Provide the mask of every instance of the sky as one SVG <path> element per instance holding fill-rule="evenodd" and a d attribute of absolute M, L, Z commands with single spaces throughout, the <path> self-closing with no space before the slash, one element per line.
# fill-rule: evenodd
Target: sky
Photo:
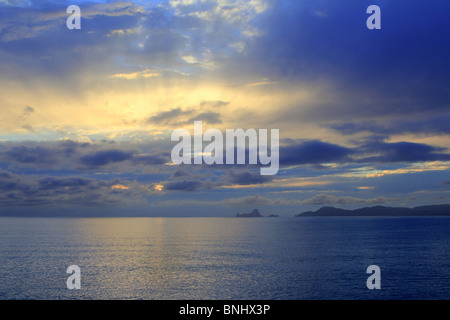
<path fill-rule="evenodd" d="M 314 1 L 262 0 L 70 1 L 0 0 L 0 215 L 136 216 L 232 216 L 258 208 L 263 215 L 289 216 L 326 206 L 353 208 L 368 206 L 415 206 L 450 203 L 450 19 L 450 3 L 446 0 L 369 0 Z M 176 144 L 170 137 L 175 129 L 183 128 L 192 132 L 194 121 L 202 121 L 204 129 L 279 129 L 279 169 L 277 175 L 260 175 L 260 166 L 246 164 L 202 165 L 175 165 L 171 160 L 171 151 Z M 81 8 L 81 29 L 68 29 L 66 23 L 70 15 L 66 10 L 70 4 Z M 378 5 L 381 11 L 381 29 L 367 29 L 369 5 Z"/>

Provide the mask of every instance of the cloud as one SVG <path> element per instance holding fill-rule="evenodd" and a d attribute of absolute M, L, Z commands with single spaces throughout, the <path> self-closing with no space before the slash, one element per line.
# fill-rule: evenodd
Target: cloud
<path fill-rule="evenodd" d="M 29 0 L 1 0 L 0 3 L 0 5 L 9 6 L 27 6 L 31 3 L 30 2 Z"/>
<path fill-rule="evenodd" d="M 214 112 L 203 112 L 194 116 L 190 119 L 183 123 L 186 123 L 184 124 L 192 123 L 195 121 L 202 121 L 211 124 L 218 124 L 223 122 L 220 119 L 220 113 Z"/>
<path fill-rule="evenodd" d="M 39 186 L 40 190 L 50 190 L 66 188 L 76 188 L 89 186 L 93 181 L 88 179 L 80 178 L 76 177 L 60 178 L 48 177 L 38 181 Z"/>
<path fill-rule="evenodd" d="M 173 172 L 172 177 L 174 178 L 178 178 L 182 177 L 189 176 L 189 173 L 185 170 L 181 169 L 177 169 Z"/>
<path fill-rule="evenodd" d="M 263 176 L 258 172 L 240 171 L 236 171 L 232 170 L 228 172 L 228 179 L 232 184 L 243 185 L 248 185 L 261 184 L 272 181 L 275 178 L 272 176 Z"/>
<path fill-rule="evenodd" d="M 248 196 L 237 198 L 232 198 L 220 201 L 221 206 L 222 205 L 231 206 L 266 206 L 275 204 L 276 202 L 268 198 L 260 196 L 261 195 L 250 195 L 252 196 Z"/>
<path fill-rule="evenodd" d="M 202 108 L 208 107 L 213 108 L 218 108 L 226 106 L 229 104 L 229 101 L 223 101 L 219 100 L 211 101 L 205 101 L 207 100 L 203 101 L 198 105 Z"/>
<path fill-rule="evenodd" d="M 252 171 L 235 170 L 234 166 L 228 170 L 226 167 L 216 168 L 210 168 L 214 171 L 205 171 L 205 166 L 198 167 L 194 166 L 191 166 L 191 170 L 187 171 L 187 167 L 177 168 L 174 170 L 170 180 L 158 182 L 164 186 L 164 191 L 187 191 L 191 192 L 201 190 L 212 190 L 224 187 L 246 186 L 261 185 L 275 180 L 273 176 L 264 176 L 260 175 L 259 171 L 251 172 Z"/>
<path fill-rule="evenodd" d="M 133 158 L 134 152 L 126 152 L 121 150 L 117 150 L 111 149 L 113 150 L 105 150 L 96 152 L 92 154 L 85 155 L 80 158 L 80 163 L 88 167 L 98 167 L 106 165 L 110 163 L 122 162 Z"/>
<path fill-rule="evenodd" d="M 211 1 L 178 4 L 170 3 L 151 3 L 140 1 L 91 2 L 81 1 L 76 4 L 82 8 L 82 29 L 75 32 L 68 31 L 64 24 L 68 16 L 62 3 L 35 1 L 29 1 L 26 6 L 19 6 L 17 1 L 5 3 L 0 12 L 0 57 L 4 66 L 14 78 L 20 78 L 18 70 L 26 71 L 23 81 L 31 74 L 39 74 L 41 78 L 56 75 L 77 82 L 85 81 L 86 72 L 93 78 L 110 77 L 121 79 L 146 79 L 163 76 L 160 72 L 143 66 L 157 66 L 163 70 L 173 70 L 177 75 L 198 74 L 206 70 L 212 69 L 228 56 L 231 57 L 236 51 L 236 43 L 244 44 L 258 36 L 259 32 L 253 22 L 254 18 L 264 13 L 268 7 L 264 0 L 263 1 L 237 2 L 230 6 Z M 125 64 L 131 69 L 140 66 L 142 71 L 122 72 Z M 193 57 L 190 61 L 182 60 L 186 56 Z M 28 54 L 31 47 L 34 55 Z"/>
<path fill-rule="evenodd" d="M 144 70 L 135 72 L 125 73 L 117 73 L 110 76 L 110 78 L 117 79 L 133 80 L 135 79 L 148 78 L 161 76 L 161 74 L 157 72 L 155 72 L 150 69 L 146 69 Z"/>
<path fill-rule="evenodd" d="M 342 204 L 380 204 L 389 202 L 396 199 L 388 199 L 384 197 L 380 197 L 371 199 L 367 199 L 357 198 L 349 196 L 345 196 L 337 197 L 333 195 L 324 194 L 320 194 L 308 199 L 301 201 L 301 204 L 308 205 L 319 205 Z"/>
<path fill-rule="evenodd" d="M 157 203 L 156 206 L 180 206 L 189 205 L 212 206 L 268 206 L 276 204 L 280 204 L 280 201 L 270 199 L 256 194 L 242 197 L 234 198 L 230 198 L 222 200 L 214 201 L 206 201 L 193 199 L 191 200 L 170 200 Z"/>
<path fill-rule="evenodd" d="M 113 28 L 119 26 L 124 29 L 137 28 L 144 13 L 142 7 L 131 2 L 116 1 L 109 3 L 82 2 L 77 4 L 82 8 L 82 29 L 72 33 L 66 28 L 65 23 L 68 16 L 65 10 L 69 4 L 61 6 L 61 3 L 52 2 L 32 1 L 25 7 L 8 6 L 0 9 L 0 57 L 2 61 L 0 68 L 4 74 L 8 74 L 10 81 L 16 80 L 20 82 L 32 81 L 36 75 L 44 82 L 63 78 L 68 81 L 54 82 L 61 88 L 68 84 L 73 89 L 81 86 L 86 72 L 94 71 L 89 76 L 106 78 L 111 74 L 111 70 L 121 70 L 112 56 L 125 51 L 135 39 L 125 38 L 118 39 L 106 36 Z M 143 77 L 148 76 L 150 72 L 146 72 L 137 75 Z M 30 49 L 34 54 L 29 54 Z"/>
<path fill-rule="evenodd" d="M 403 175 L 417 173 L 446 171 L 450 169 L 450 165 L 448 162 L 434 161 L 436 162 L 413 163 L 405 166 L 401 166 L 397 168 L 385 169 L 381 169 L 377 170 L 373 168 L 362 168 L 360 173 L 353 172 L 352 174 L 366 177 L 370 178 L 386 176 L 391 175 Z"/>
<path fill-rule="evenodd" d="M 368 132 L 372 134 L 382 134 L 387 135 L 407 133 L 420 134 L 427 134 L 431 135 L 436 134 L 450 134 L 450 128 L 447 123 L 450 123 L 450 114 L 442 114 L 438 116 L 424 117 L 411 120 L 388 120 L 380 123 L 380 122 L 375 121 L 346 122 L 329 124 L 327 126 L 345 135 L 351 135 L 363 132 Z"/>
<path fill-rule="evenodd" d="M 367 199 L 357 198 L 349 196 L 340 196 L 340 197 L 324 194 L 320 194 L 306 200 L 294 199 L 267 198 L 258 194 L 245 196 L 242 197 L 231 198 L 215 201 L 189 200 L 171 200 L 158 203 L 158 206 L 171 206 L 194 205 L 219 206 L 266 206 L 272 206 L 276 205 L 281 206 L 314 205 L 350 204 L 383 204 L 397 199 L 391 199 L 382 197 Z"/>
<path fill-rule="evenodd" d="M 164 183 L 163 182 L 164 190 L 171 191 L 194 191 L 202 187 L 202 182 L 200 181 L 192 181 L 185 180 L 181 181 L 172 181 Z"/>
<path fill-rule="evenodd" d="M 149 118 L 148 121 L 149 123 L 164 124 L 168 124 L 179 121 L 177 120 L 177 118 L 181 116 L 188 115 L 192 114 L 192 110 L 185 111 L 180 108 L 175 108 L 168 111 L 164 111 L 157 114 Z"/>
<path fill-rule="evenodd" d="M 363 130 L 365 121 L 375 119 L 383 125 L 375 130 L 384 133 L 384 124 L 398 119 L 404 126 L 401 130 L 396 128 L 394 123 L 386 129 L 393 131 L 414 132 L 414 123 L 418 122 L 417 132 L 444 133 L 449 130 L 444 119 L 438 121 L 440 115 L 447 114 L 450 89 L 445 85 L 450 79 L 450 62 L 447 58 L 450 54 L 450 44 L 445 40 L 450 36 L 450 30 L 441 31 L 447 20 L 440 12 L 443 8 L 450 9 L 450 4 L 442 2 L 431 9 L 424 1 L 415 1 L 410 8 L 406 1 L 383 3 L 383 24 L 390 27 L 371 33 L 365 26 L 367 4 L 348 0 L 336 2 L 275 1 L 269 10 L 258 19 L 258 25 L 262 35 L 246 45 L 245 53 L 225 62 L 221 72 L 229 78 L 238 79 L 250 79 L 249 83 L 270 75 L 270 80 L 280 82 L 284 88 L 293 83 L 300 90 L 314 83 L 314 99 L 294 100 L 277 106 L 277 112 L 270 115 L 284 128 L 289 128 L 286 124 L 293 123 L 290 132 L 306 132 L 300 127 L 315 124 L 346 123 L 351 122 Z M 428 22 L 423 25 L 411 24 L 412 19 Z M 314 132 L 307 132 L 309 138 L 314 139 Z M 410 15 L 406 18 L 404 11 L 407 6 Z M 326 16 L 317 16 L 316 12 L 326 12 Z M 429 118 L 429 123 L 420 122 L 424 118 Z M 431 125 L 436 117 L 436 129 Z"/>
<path fill-rule="evenodd" d="M 68 15 L 59 1 L 0 1 L 0 104 L 1 134 L 0 155 L 1 203 L 42 204 L 111 203 L 139 202 L 157 182 L 161 187 L 157 197 L 189 197 L 190 201 L 200 201 L 196 192 L 209 193 L 217 200 L 218 189 L 225 191 L 229 199 L 207 202 L 216 205 L 300 205 L 302 199 L 273 199 L 262 192 L 269 190 L 296 192 L 311 187 L 315 193 L 344 178 L 358 182 L 347 189 L 359 193 L 357 186 L 372 185 L 358 179 L 376 177 L 370 181 L 416 175 L 426 171 L 441 177 L 433 183 L 439 185 L 445 165 L 438 169 L 431 161 L 450 161 L 445 135 L 449 134 L 449 102 L 450 48 L 448 22 L 444 14 L 450 6 L 445 0 L 432 7 L 424 1 L 383 2 L 383 28 L 375 33 L 365 27 L 367 3 L 352 1 L 186 1 L 77 1 L 82 9 L 82 30 L 70 31 L 64 26 Z M 167 133 L 176 126 L 190 124 L 196 120 L 231 128 L 280 128 L 281 135 L 293 139 L 280 146 L 280 173 L 273 177 L 264 177 L 252 171 L 255 166 L 169 166 L 171 143 Z M 376 184 L 369 199 L 318 196 L 304 201 L 323 202 L 378 201 L 385 191 Z M 410 135 L 440 135 L 423 143 L 413 143 Z M 262 191 L 260 195 L 248 195 L 252 187 Z M 54 141 L 60 138 L 72 138 L 78 141 Z M 119 142 L 100 142 L 106 137 Z M 411 167 L 418 162 L 424 162 L 424 167 Z M 373 139 L 374 134 L 382 135 L 384 139 Z M 370 135 L 367 140 L 357 140 L 364 135 Z M 397 135 L 390 143 L 387 137 Z"/>
<path fill-rule="evenodd" d="M 157 114 L 151 117 L 147 121 L 147 123 L 152 123 L 160 125 L 180 126 L 182 125 L 191 124 L 195 121 L 202 121 L 211 124 L 218 124 L 222 123 L 220 117 L 220 113 L 212 111 L 208 111 L 202 112 L 197 111 L 193 108 L 188 110 L 183 110 L 180 108 L 175 108 L 168 111 L 164 111 Z M 223 105 L 222 103 L 217 103 L 212 106 L 216 107 Z M 211 106 L 210 104 L 202 104 L 205 106 Z M 185 117 L 190 116 L 189 119 Z"/>
<path fill-rule="evenodd" d="M 134 159 L 133 157 L 133 162 L 136 163 L 144 165 L 162 165 L 171 161 L 170 153 L 168 152 L 159 152 L 161 153 L 153 154 L 135 154 Z"/>
<path fill-rule="evenodd" d="M 26 106 L 24 109 L 23 114 L 24 112 L 24 116 L 25 115 L 35 112 L 34 108 L 30 107 L 31 106 Z"/>
<path fill-rule="evenodd" d="M 0 207 L 47 206 L 47 207 L 70 206 L 95 206 L 106 207 L 128 205 L 141 205 L 146 203 L 144 198 L 145 192 L 142 188 L 138 188 L 135 182 L 129 181 L 121 181 L 117 179 L 108 180 L 94 179 L 67 176 L 63 177 L 52 177 L 54 176 L 41 177 L 37 175 L 19 175 L 4 171 L 0 171 Z M 130 185 L 134 188 L 122 189 L 118 190 L 112 187 L 118 185 Z"/>
<path fill-rule="evenodd" d="M 316 140 L 308 141 L 295 142 L 289 145 L 280 147 L 279 153 L 280 155 L 280 164 L 284 165 L 311 164 L 315 164 L 337 162 L 346 162 L 350 161 L 350 157 L 355 151 L 349 148 Z"/>
<path fill-rule="evenodd" d="M 370 142 L 362 146 L 360 149 L 361 154 L 368 153 L 373 153 L 377 155 L 365 157 L 358 159 L 358 162 L 365 163 L 375 162 L 376 163 L 414 162 L 435 161 L 445 161 L 450 160 L 450 154 L 442 153 L 445 149 L 440 147 L 436 147 L 425 144 L 408 142 L 396 142 L 394 143 L 380 142 L 374 141 L 376 142 Z"/>
<path fill-rule="evenodd" d="M 392 143 L 383 141 L 385 137 L 371 137 L 364 141 L 360 141 L 356 146 L 350 147 L 346 147 L 317 140 L 294 142 L 284 146 L 280 147 L 280 164 L 285 166 L 292 165 L 302 165 L 307 164 L 318 165 L 322 168 L 320 165 L 328 163 L 350 164 L 355 163 L 388 163 L 407 162 L 411 163 L 415 162 L 450 161 L 450 154 L 445 153 L 446 149 L 425 144 L 409 142 L 396 142 Z"/>
<path fill-rule="evenodd" d="M 47 165 L 50 166 L 56 162 L 55 158 L 52 154 L 50 148 L 42 146 L 13 145 L 4 152 L 3 159 L 9 162 L 23 164 Z"/>
<path fill-rule="evenodd" d="M 162 84 L 179 89 L 185 83 L 171 80 L 185 78 L 191 83 L 218 83 L 226 89 L 223 94 L 210 94 L 209 87 L 202 93 L 195 93 L 198 101 L 223 102 L 233 97 L 231 105 L 246 107 L 247 101 L 235 102 L 242 94 L 229 94 L 230 85 L 256 83 L 270 76 L 270 82 L 279 83 L 279 89 L 291 86 L 301 91 L 312 87 L 317 88 L 317 96 L 324 98 L 299 101 L 293 97 L 287 103 L 289 90 L 281 94 L 275 115 L 261 112 L 261 122 L 280 121 L 277 125 L 284 128 L 286 122 L 295 124 L 328 121 L 348 122 L 349 114 L 357 123 L 372 116 L 415 114 L 430 112 L 436 117 L 446 108 L 449 94 L 447 87 L 449 64 L 446 58 L 450 49 L 443 32 L 441 14 L 420 26 L 407 26 L 410 20 L 403 17 L 404 4 L 388 4 L 390 14 L 382 20 L 394 27 L 375 33 L 369 33 L 363 22 L 365 15 L 364 5 L 345 0 L 338 4 L 279 1 L 240 1 L 227 5 L 212 1 L 148 4 L 137 2 L 82 3 L 84 21 L 82 30 L 70 33 L 64 26 L 66 15 L 60 4 L 31 2 L 27 9 L 8 7 L 6 12 L 0 13 L 1 35 L 15 37 L 14 41 L 3 42 L 0 48 L 0 71 L 8 81 L 25 84 L 39 78 L 47 89 L 57 85 L 77 96 L 113 85 L 113 92 L 128 92 L 120 84 L 133 81 L 120 81 L 108 78 L 112 75 L 118 78 L 134 78 L 144 88 L 155 88 Z M 198 118 L 217 124 L 230 119 L 225 112 L 199 109 L 192 113 L 182 104 L 168 104 L 158 101 L 158 106 L 176 106 L 186 114 L 163 114 L 172 110 L 165 107 L 157 114 L 151 117 L 148 123 L 171 125 Z M 424 21 L 420 14 L 429 17 L 442 10 L 415 3 L 411 15 Z M 182 60 L 186 56 L 192 56 L 198 61 L 208 61 L 216 67 L 215 71 L 205 72 L 202 67 Z M 18 21 L 25 21 L 32 31 L 17 31 Z M 44 114 L 46 100 L 35 104 L 30 96 L 30 102 Z M 251 90 L 278 92 L 273 88 L 255 88 L 241 88 L 245 92 Z M 92 105 L 103 105 L 111 101 L 106 96 Z M 119 29 L 124 31 L 120 36 L 106 36 Z M 235 49 L 237 43 L 242 43 L 241 52 Z M 32 129 L 38 132 L 38 124 L 33 122 Z M 437 37 L 425 37 L 425 31 Z M 257 119 L 259 113 L 248 110 Z M 200 108 L 213 108 L 211 103 Z M 442 120 L 441 131 L 447 127 Z M 229 108 L 228 113 L 234 113 L 235 109 Z M 391 39 L 401 39 L 400 44 Z M 440 4 L 444 11 L 447 4 Z M 399 13 L 399 19 L 392 18 Z M 360 44 L 356 49 L 354 43 Z"/>
<path fill-rule="evenodd" d="M 107 167 L 113 165 L 116 172 L 129 172 L 149 169 L 157 166 L 161 166 L 170 161 L 170 151 L 162 150 L 158 143 L 152 144 L 136 144 L 112 143 L 109 141 L 93 143 L 84 143 L 67 140 L 62 141 L 24 142 L 25 141 L 11 142 L 0 142 L 0 167 L 22 170 L 25 168 L 31 168 L 41 170 L 56 170 L 89 171 Z M 110 147 L 114 144 L 114 148 Z"/>
<path fill-rule="evenodd" d="M 170 153 L 174 143 L 168 140 L 142 143 L 115 143 L 108 141 L 89 143 L 76 142 L 71 140 L 61 141 L 26 142 L 0 142 L 0 168 L 6 169 L 23 170 L 27 168 L 37 170 L 69 170 L 83 172 L 89 172 L 101 170 L 112 171 L 118 173 L 156 172 L 164 170 L 175 178 L 179 178 L 181 173 L 173 174 L 176 170 L 182 169 L 186 172 L 187 167 L 169 166 L 171 159 Z M 450 156 L 444 148 L 424 144 L 405 142 L 389 143 L 379 139 L 368 139 L 350 147 L 338 145 L 317 140 L 293 141 L 280 147 L 280 164 L 282 169 L 292 166 L 308 166 L 328 172 L 336 171 L 338 166 L 352 165 L 359 166 L 395 163 L 413 164 L 417 162 L 432 163 L 436 161 L 450 161 Z M 188 172 L 195 175 L 196 179 L 200 179 L 202 183 L 184 187 L 175 185 L 170 187 L 165 190 L 185 189 L 190 190 L 201 188 L 213 188 L 224 185 L 248 185 L 272 183 L 279 177 L 262 176 L 257 172 L 250 169 L 257 169 L 258 165 L 204 165 L 191 165 Z M 217 183 L 207 182 L 211 174 Z M 203 170 L 202 174 L 198 173 Z"/>

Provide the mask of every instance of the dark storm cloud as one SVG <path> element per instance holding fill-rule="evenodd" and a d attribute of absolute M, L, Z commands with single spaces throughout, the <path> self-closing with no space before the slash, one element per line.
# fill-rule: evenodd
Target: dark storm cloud
<path fill-rule="evenodd" d="M 185 170 L 181 169 L 177 169 L 173 172 L 172 177 L 174 178 L 178 178 L 182 177 L 189 176 L 189 173 Z"/>
<path fill-rule="evenodd" d="M 146 155 L 148 154 L 142 155 L 137 155 L 133 158 L 133 162 L 136 163 L 146 165 L 162 165 L 171 161 L 170 153 L 168 152 L 159 152 L 161 153 L 150 155 Z"/>
<path fill-rule="evenodd" d="M 271 176 L 261 176 L 259 170 L 251 171 L 246 171 L 240 167 L 231 165 L 218 167 L 205 165 L 203 166 L 191 166 L 188 172 L 187 167 L 175 169 L 169 181 L 162 181 L 158 184 L 164 185 L 164 191 L 186 191 L 191 192 L 201 190 L 211 190 L 223 187 L 239 185 L 244 186 L 248 186 L 258 184 L 262 184 L 273 181 L 275 177 Z"/>
<path fill-rule="evenodd" d="M 310 164 L 317 164 L 331 162 L 346 162 L 351 161 L 350 156 L 356 152 L 350 148 L 349 148 L 316 140 L 306 141 L 298 142 L 285 146 L 280 147 L 280 165 L 287 165 Z"/>
<path fill-rule="evenodd" d="M 130 181 L 117 179 L 107 180 L 81 178 L 76 176 L 56 177 L 51 176 L 43 177 L 35 175 L 20 175 L 4 171 L 0 171 L 0 206 L 38 206 L 45 205 L 49 206 L 62 205 L 103 206 L 110 206 L 142 203 L 143 199 L 143 194 L 141 190 L 133 188 L 125 189 L 117 189 L 112 186 L 119 184 L 126 185 L 133 185 Z"/>
<path fill-rule="evenodd" d="M 377 4 L 370 1 L 272 1 L 271 9 L 258 19 L 258 25 L 265 34 L 248 44 L 245 55 L 239 56 L 229 62 L 222 72 L 239 73 L 245 75 L 255 74 L 275 80 L 308 81 L 324 81 L 331 84 L 336 98 L 328 104 L 320 105 L 310 109 L 307 114 L 313 119 L 348 119 L 349 114 L 355 118 L 387 114 L 394 115 L 425 113 L 438 113 L 449 108 L 450 89 L 447 84 L 450 80 L 450 29 L 446 13 L 450 8 L 450 3 L 444 0 L 433 2 L 433 6 L 427 1 L 384 1 L 380 3 L 382 30 L 367 30 L 366 25 L 366 10 L 369 5 Z M 280 118 L 285 120 L 292 116 L 290 109 L 289 114 L 284 117 L 280 114 Z"/>
<path fill-rule="evenodd" d="M 64 140 L 66 141 L 59 142 L 56 144 L 56 148 L 58 148 L 64 156 L 69 157 L 70 157 L 80 151 L 80 150 L 87 149 L 92 145 L 88 143 L 86 143 L 76 142 L 71 140 Z"/>
<path fill-rule="evenodd" d="M 450 160 L 450 154 L 445 153 L 446 148 L 424 144 L 407 142 L 399 142 L 393 143 L 385 142 L 383 138 L 377 137 L 361 143 L 353 147 L 346 147 L 316 140 L 308 141 L 296 142 L 280 147 L 280 164 L 284 166 L 293 165 L 319 165 L 329 163 L 339 163 L 343 164 L 362 163 L 388 163 L 407 162 L 446 161 Z"/>
<path fill-rule="evenodd" d="M 29 190 L 29 186 L 25 184 L 21 183 L 21 177 L 15 175 L 5 171 L 0 171 L 0 189 L 2 192 L 2 194 L 14 194 L 11 192 L 18 191 L 25 192 Z"/>
<path fill-rule="evenodd" d="M 232 184 L 245 185 L 261 184 L 272 181 L 275 178 L 272 176 L 265 176 L 261 175 L 258 171 L 254 172 L 244 171 L 235 171 L 233 170 L 228 172 L 228 179 Z"/>
<path fill-rule="evenodd" d="M 194 191 L 202 187 L 203 185 L 201 181 L 191 180 L 193 181 L 186 180 L 182 180 L 184 181 L 171 181 L 164 184 L 164 190 L 171 191 Z"/>
<path fill-rule="evenodd" d="M 95 152 L 96 153 L 86 155 L 80 158 L 80 163 L 86 166 L 91 167 L 98 167 L 106 165 L 110 163 L 121 162 L 132 159 L 134 154 L 133 152 L 128 152 L 120 150 L 116 150 L 106 150 Z"/>
<path fill-rule="evenodd" d="M 361 153 L 374 153 L 375 155 L 358 159 L 358 162 L 365 163 L 375 162 L 376 163 L 414 162 L 437 161 L 446 161 L 450 160 L 450 154 L 443 153 L 446 148 L 436 147 L 420 143 L 402 142 L 391 143 L 383 142 L 371 142 L 359 148 Z"/>
<path fill-rule="evenodd" d="M 80 170 L 84 171 L 97 170 L 111 165 L 115 165 L 116 170 L 127 172 L 133 169 L 163 165 L 170 161 L 170 152 L 162 150 L 151 145 L 137 145 L 131 146 L 127 144 L 112 144 L 115 146 L 112 150 L 110 142 L 90 143 L 81 143 L 68 140 L 59 142 L 6 142 L 0 143 L 0 163 L 3 167 L 20 168 L 28 168 L 40 170 L 45 170 L 49 169 L 54 170 Z M 139 148 L 146 149 L 145 153 Z"/>
<path fill-rule="evenodd" d="M 60 178 L 49 177 L 42 179 L 38 182 L 40 190 L 49 190 L 65 188 L 69 187 L 73 188 L 74 187 L 85 187 L 90 185 L 93 181 L 88 179 L 80 178 L 73 178 L 75 177 L 69 178 Z"/>
<path fill-rule="evenodd" d="M 159 184 L 163 186 L 163 190 L 169 192 L 183 191 L 190 192 L 202 190 L 213 190 L 225 186 L 229 186 L 233 184 L 230 180 L 228 175 L 223 172 L 228 168 L 222 167 L 217 167 L 205 165 L 184 165 L 180 166 L 170 166 L 172 173 L 169 179 L 165 181 L 160 181 Z"/>
<path fill-rule="evenodd" d="M 383 124 L 375 121 L 349 122 L 340 123 L 328 125 L 333 129 L 345 135 L 352 135 L 361 132 L 369 132 L 373 134 L 385 134 L 392 135 L 390 134 L 412 133 L 419 134 L 417 133 L 426 134 L 450 134 L 450 114 L 441 114 L 443 115 L 428 117 L 421 117 L 420 119 L 412 120 L 401 120 L 385 121 Z"/>
<path fill-rule="evenodd" d="M 19 165 L 24 165 L 37 168 L 48 168 L 68 166 L 72 166 L 75 161 L 74 156 L 78 155 L 80 156 L 92 145 L 70 141 L 62 142 L 43 142 L 39 143 L 31 142 L 9 142 L 0 144 L 0 149 L 3 151 L 0 155 L 0 160 L 14 166 Z M 105 154 L 100 151 L 91 154 L 87 154 L 81 157 L 81 162 L 87 165 L 101 165 L 102 162 L 107 161 L 109 156 L 113 162 L 114 156 L 118 157 L 121 154 Z"/>
<path fill-rule="evenodd" d="M 52 156 L 50 148 L 42 146 L 35 146 L 19 145 L 17 146 L 13 146 L 7 150 L 2 158 L 8 159 L 12 162 L 23 164 L 50 165 L 54 164 L 56 160 L 54 156 Z"/>
<path fill-rule="evenodd" d="M 372 3 L 368 1 L 342 0 L 344 1 L 303 2 L 275 1 L 264 22 L 266 36 L 261 38 L 256 47 L 265 51 L 253 52 L 249 57 L 262 57 L 256 63 L 263 61 L 268 62 L 266 66 L 283 73 L 289 68 L 294 68 L 298 72 L 290 74 L 301 76 L 306 72 L 311 76 L 312 72 L 341 74 L 345 77 L 351 76 L 363 81 L 389 81 L 399 79 L 401 86 L 406 80 L 417 81 L 423 76 L 440 76 L 434 82 L 447 78 L 450 64 L 447 58 L 450 48 L 448 41 L 449 33 L 447 16 L 441 11 L 449 9 L 450 5 L 447 1 L 436 1 L 432 6 L 426 1 L 412 1 L 404 0 L 379 3 L 382 11 L 382 30 L 367 30 L 366 25 L 366 9 Z M 413 79 L 404 78 L 405 74 L 416 75 Z M 417 84 L 427 87 L 426 83 L 421 82 Z M 414 20 L 422 23 L 410 23 Z"/>
<path fill-rule="evenodd" d="M 247 185 L 269 182 L 272 177 L 264 177 L 260 175 L 257 165 L 206 165 L 185 167 L 175 167 L 167 166 L 171 161 L 171 148 L 175 144 L 168 142 L 164 144 L 115 144 L 113 149 L 110 143 L 80 143 L 68 140 L 60 142 L 6 142 L 0 143 L 0 167 L 6 169 L 22 170 L 26 168 L 36 170 L 68 170 L 86 172 L 111 169 L 115 172 L 134 172 L 151 168 L 165 168 L 173 173 L 173 178 L 179 178 L 188 172 L 197 175 L 202 181 L 208 179 L 205 175 L 199 174 L 198 170 L 205 170 L 210 173 L 215 171 L 225 173 L 220 183 L 227 183 Z M 346 164 L 415 162 L 438 161 L 445 161 L 450 160 L 450 156 L 446 148 L 425 144 L 406 142 L 387 143 L 383 137 L 373 137 L 364 141 L 354 142 L 354 146 L 345 146 L 317 140 L 294 140 L 279 147 L 280 166 L 303 165 L 314 166 L 320 168 L 322 164 L 333 163 Z M 246 159 L 248 160 L 248 150 L 246 150 Z M 202 187 L 210 187 L 213 185 L 202 185 Z M 237 152 L 235 147 L 235 157 Z"/>

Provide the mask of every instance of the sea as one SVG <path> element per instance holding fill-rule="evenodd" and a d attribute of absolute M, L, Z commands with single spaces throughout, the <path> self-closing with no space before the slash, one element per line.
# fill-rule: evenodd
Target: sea
<path fill-rule="evenodd" d="M 437 300 L 450 299 L 450 217 L 366 217 L 240 218 L 17 218 L 1 217 L 0 225 L 0 300 L 7 300 L 219 300 Z M 79 266 L 79 289 L 69 289 L 68 280 L 73 274 L 67 272 L 68 266 Z M 366 269 L 370 266 L 377 266 L 380 270 L 376 275 Z M 379 284 L 379 289 L 368 286 L 374 281 Z"/>

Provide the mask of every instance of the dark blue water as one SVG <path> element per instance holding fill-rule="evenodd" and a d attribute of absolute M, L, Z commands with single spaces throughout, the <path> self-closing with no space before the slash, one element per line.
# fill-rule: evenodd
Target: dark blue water
<path fill-rule="evenodd" d="M 0 218 L 0 299 L 281 299 L 288 300 L 311 299 L 450 299 L 450 218 L 443 217 L 385 218 L 346 218 L 317 217 L 313 218 L 117 218 L 81 219 L 59 218 Z M 81 270 L 81 290 L 68 290 L 66 284 L 67 276 L 66 270 L 69 265 L 78 265 Z M 381 290 L 369 290 L 366 285 L 368 265 L 378 265 L 381 270 Z"/>

